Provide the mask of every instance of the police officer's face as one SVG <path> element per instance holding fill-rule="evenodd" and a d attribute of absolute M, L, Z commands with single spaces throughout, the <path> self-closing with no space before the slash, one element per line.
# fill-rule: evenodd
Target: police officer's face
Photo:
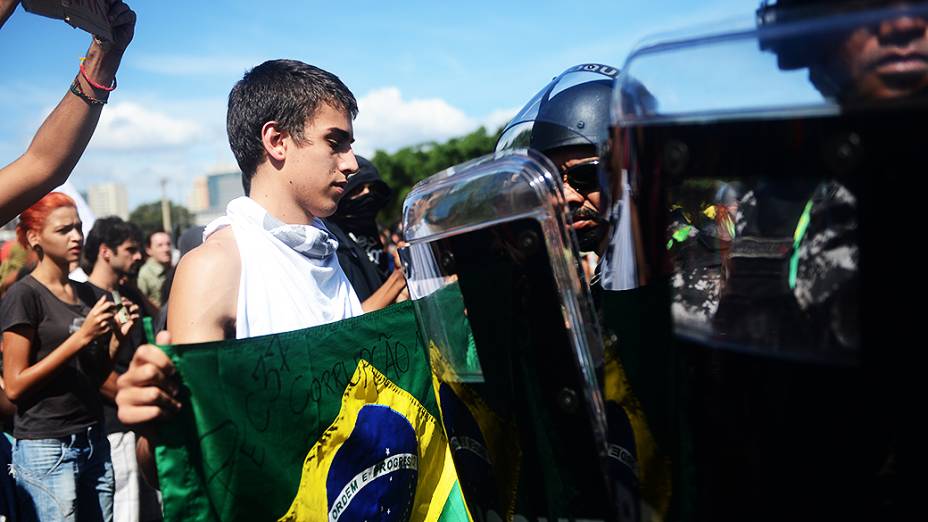
<path fill-rule="evenodd" d="M 581 251 L 597 251 L 605 232 L 605 222 L 602 216 L 601 195 L 594 163 L 599 159 L 593 146 L 572 146 L 550 150 L 546 154 L 558 168 L 563 177 L 566 201 L 571 212 L 572 227 L 577 235 Z"/>
<path fill-rule="evenodd" d="M 928 88 L 928 21 L 919 16 L 904 15 L 886 19 L 880 23 L 855 29 L 840 44 L 836 57 L 840 62 L 834 65 L 845 70 L 851 91 L 847 99 L 884 99 L 902 97 L 915 94 Z"/>

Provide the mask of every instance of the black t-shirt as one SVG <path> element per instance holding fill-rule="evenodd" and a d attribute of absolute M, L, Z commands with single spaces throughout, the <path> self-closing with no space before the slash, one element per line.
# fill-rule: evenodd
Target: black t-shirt
<path fill-rule="evenodd" d="M 106 376 L 103 369 L 107 355 L 108 337 L 102 337 L 70 359 L 47 381 L 18 401 L 13 436 L 20 439 L 38 439 L 55 438 L 78 433 L 90 426 L 103 422 L 102 404 L 99 388 Z M 0 331 L 5 332 L 16 326 L 29 325 L 34 331 L 29 362 L 31 366 L 58 348 L 74 332 L 78 329 L 95 301 L 92 289 L 86 284 L 71 282 L 79 304 L 69 304 L 62 301 L 47 288 L 30 275 L 11 286 L 0 303 Z"/>
<path fill-rule="evenodd" d="M 126 339 L 120 346 L 113 361 L 113 370 L 118 374 L 122 374 L 127 370 L 137 348 L 145 342 L 144 331 L 141 319 L 133 325 Z M 131 431 L 118 420 L 116 406 L 104 398 L 103 403 L 103 410 L 107 434 L 126 432 Z M 119 289 L 121 296 L 138 305 L 142 317 L 148 316 L 142 296 L 135 289 L 121 286 Z M 103 295 L 108 296 L 108 300 L 112 300 L 111 293 L 89 282 L 86 284 L 93 291 L 95 299 L 99 299 Z"/>

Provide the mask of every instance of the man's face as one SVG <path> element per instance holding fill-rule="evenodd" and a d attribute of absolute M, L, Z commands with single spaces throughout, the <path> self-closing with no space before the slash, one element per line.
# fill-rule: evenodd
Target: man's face
<path fill-rule="evenodd" d="M 110 251 L 107 261 L 109 265 L 118 276 L 136 275 L 141 265 L 142 255 L 139 243 L 133 239 L 129 239 L 120 244 L 115 251 Z"/>
<path fill-rule="evenodd" d="M 162 265 L 169 265 L 172 258 L 172 245 L 170 236 L 166 233 L 162 232 L 158 232 L 151 236 L 149 247 L 146 250 L 149 256 Z"/>
<path fill-rule="evenodd" d="M 840 44 L 836 56 L 839 62 L 835 64 L 848 77 L 851 93 L 845 98 L 866 100 L 898 98 L 915 94 L 928 88 L 928 21 L 919 16 L 905 15 L 886 19 L 877 24 L 856 28 Z"/>
<path fill-rule="evenodd" d="M 303 142 L 292 141 L 292 145 L 287 154 L 287 174 L 294 198 L 300 207 L 315 217 L 324 218 L 333 214 L 340 199 L 344 194 L 348 175 L 357 171 L 359 167 L 351 147 L 353 140 L 353 128 L 350 114 L 323 103 L 317 110 L 312 120 L 306 122 Z"/>
<path fill-rule="evenodd" d="M 572 227 L 578 238 L 581 251 L 597 251 L 606 230 L 606 223 L 602 216 L 600 188 L 595 174 L 596 170 L 590 163 L 599 159 L 593 146 L 569 146 L 548 151 L 546 154 L 558 168 L 563 178 L 566 200 L 571 213 Z"/>

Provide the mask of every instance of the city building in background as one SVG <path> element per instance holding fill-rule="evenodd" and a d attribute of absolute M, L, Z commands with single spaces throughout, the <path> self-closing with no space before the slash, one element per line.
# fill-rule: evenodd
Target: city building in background
<path fill-rule="evenodd" d="M 209 197 L 207 176 L 198 176 L 193 180 L 191 193 L 188 199 L 188 209 L 193 213 L 201 212 L 207 210 L 209 207 Z"/>
<path fill-rule="evenodd" d="M 89 186 L 87 193 L 87 201 L 90 208 L 96 216 L 104 217 L 107 216 L 117 216 L 125 220 L 129 219 L 128 196 L 126 186 L 120 183 L 111 182 L 93 185 Z"/>
<path fill-rule="evenodd" d="M 241 173 L 237 171 L 231 172 L 208 173 L 205 177 L 194 180 L 193 189 L 190 198 L 190 209 L 194 216 L 194 225 L 204 225 L 225 214 L 225 208 L 229 201 L 244 194 L 241 179 Z"/>

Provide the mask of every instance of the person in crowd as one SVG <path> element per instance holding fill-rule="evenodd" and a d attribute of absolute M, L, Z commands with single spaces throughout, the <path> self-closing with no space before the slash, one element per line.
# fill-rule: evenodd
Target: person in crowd
<path fill-rule="evenodd" d="M 138 307 L 124 300 L 120 303 L 127 313 L 117 316 L 116 304 L 105 296 L 97 298 L 89 285 L 68 279 L 69 266 L 79 258 L 83 243 L 80 220 L 73 199 L 53 191 L 22 213 L 17 228 L 17 239 L 25 247 L 35 251 L 40 261 L 32 273 L 12 286 L 0 304 L 0 328 L 3 338 L 3 374 L 6 394 L 17 407 L 13 431 L 14 441 L 10 471 L 17 484 L 20 520 L 80 520 L 111 520 L 114 485 L 108 440 L 103 435 L 102 401 L 98 390 L 109 373 L 120 345 L 138 318 Z"/>
<path fill-rule="evenodd" d="M 346 188 L 348 176 L 359 169 L 353 151 L 353 120 L 358 108 L 354 96 L 336 76 L 319 68 L 294 60 L 271 60 L 252 68 L 234 87 L 229 98 L 227 126 L 231 147 L 242 171 L 245 196 L 229 202 L 226 215 L 205 227 L 205 242 L 185 256 L 177 267 L 168 315 L 168 332 L 159 340 L 189 343 L 241 338 L 305 328 L 359 315 L 366 312 L 336 260 L 337 242 L 320 219 L 333 215 Z M 127 372 L 118 381 L 117 401 L 120 421 L 132 426 L 162 418 L 178 411 L 172 364 L 164 353 L 151 345 L 139 347 Z M 151 455 L 145 439 L 138 449 L 141 457 Z"/>
<path fill-rule="evenodd" d="M 168 273 L 172 266 L 172 243 L 170 235 L 163 231 L 158 230 L 148 234 L 145 250 L 148 258 L 142 266 L 138 273 L 138 286 L 142 293 L 154 304 L 160 308 L 162 304 L 161 290 Z"/>
<path fill-rule="evenodd" d="M 388 203 L 392 191 L 381 179 L 376 167 L 364 157 L 356 156 L 359 166 L 358 172 L 349 176 L 345 194 L 339 202 L 336 212 L 325 220 L 326 226 L 338 241 L 337 255 L 340 265 L 362 303 L 369 299 L 379 307 L 391 304 L 403 295 L 406 287 L 404 275 L 397 262 L 391 267 L 375 221 L 377 213 Z"/>
<path fill-rule="evenodd" d="M 398 250 L 403 241 L 402 222 L 397 222 L 383 231 L 384 243 L 384 249 L 388 264 L 388 271 L 394 271 L 398 266 Z"/>
<path fill-rule="evenodd" d="M 7 258 L 12 247 L 16 243 L 13 241 L 4 241 L 0 243 L 0 263 L 4 262 Z"/>
<path fill-rule="evenodd" d="M 136 350 L 145 340 L 142 324 L 137 321 L 115 355 L 112 371 L 100 389 L 104 398 L 103 407 L 107 437 L 110 444 L 115 486 L 115 493 L 113 507 L 116 520 L 129 522 L 142 520 L 149 521 L 161 518 L 156 492 L 140 477 L 135 452 L 136 438 L 134 433 L 118 421 L 115 405 L 116 381 L 119 375 L 125 372 Z M 85 263 L 88 274 L 88 283 L 96 296 L 110 295 L 116 292 L 138 307 L 143 317 L 147 315 L 145 298 L 133 286 L 125 283 L 138 271 L 141 264 L 141 232 L 136 225 L 123 221 L 120 217 L 112 216 L 97 220 L 88 235 L 84 251 Z"/>
<path fill-rule="evenodd" d="M 8 256 L 0 265 L 0 297 L 2 297 L 8 288 L 14 283 L 30 272 L 35 266 L 37 259 L 34 252 L 24 248 L 16 242 L 9 250 Z"/>
<path fill-rule="evenodd" d="M 0 224 L 5 223 L 67 179 L 86 147 L 96 127 L 102 108 L 116 84 L 116 73 L 125 50 L 133 38 L 136 17 L 134 12 L 121 0 L 109 0 L 109 17 L 112 27 L 113 41 L 105 42 L 95 38 L 80 65 L 80 71 L 76 76 L 68 92 L 43 123 L 25 153 L 8 165 L 0 168 Z M 0 27 L 18 5 L 18 0 L 0 0 Z"/>

